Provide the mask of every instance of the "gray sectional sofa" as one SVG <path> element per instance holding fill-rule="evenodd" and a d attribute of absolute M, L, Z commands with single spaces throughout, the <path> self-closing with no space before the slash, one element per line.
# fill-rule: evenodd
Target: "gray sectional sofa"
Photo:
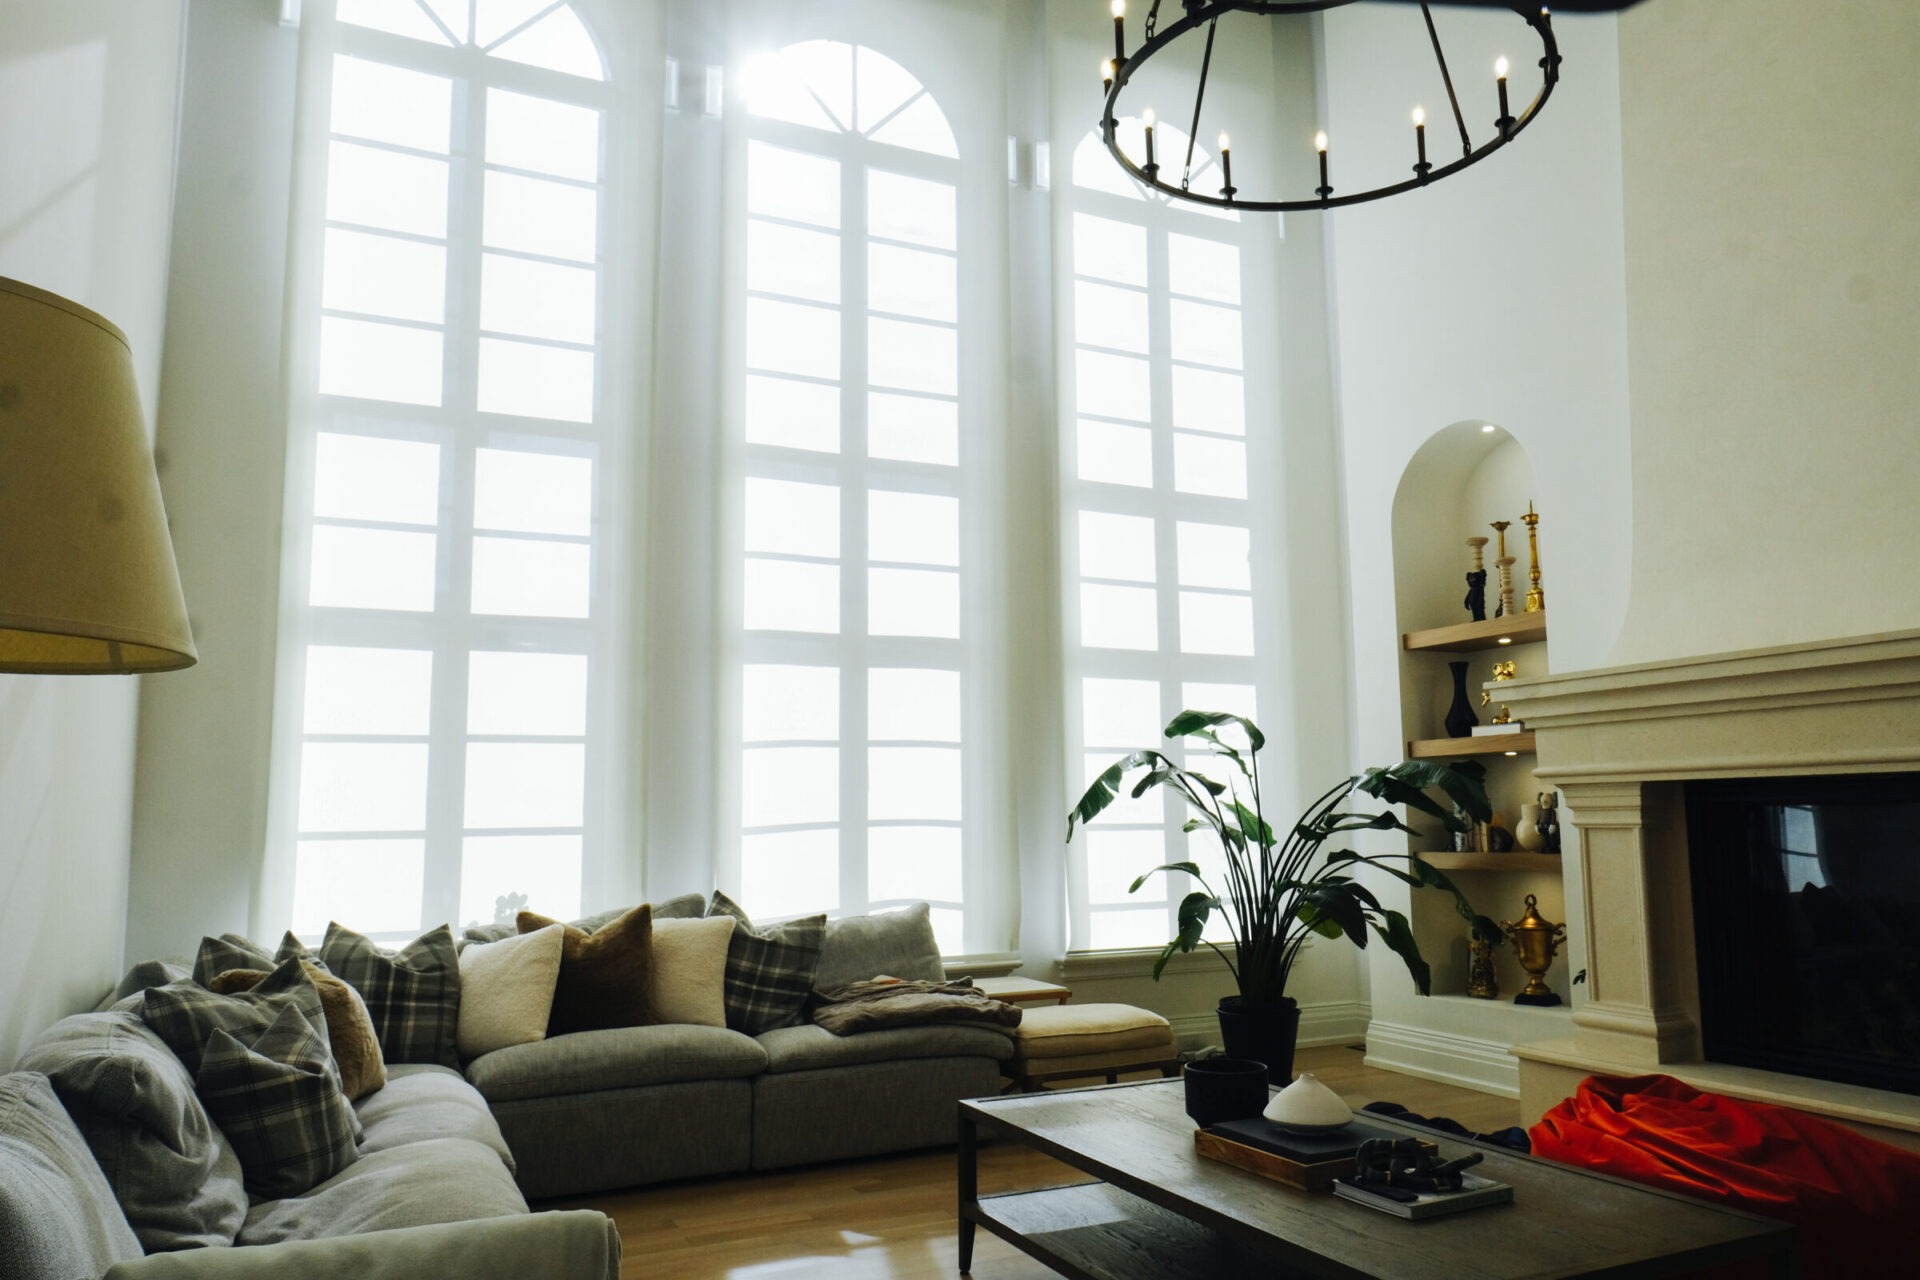
<path fill-rule="evenodd" d="M 64 1019 L 31 1044 L 18 1071 L 0 1078 L 0 1275 L 21 1280 L 169 1280 L 176 1277 L 272 1277 L 276 1280 L 415 1280 L 435 1274 L 501 1280 L 536 1275 L 578 1280 L 616 1280 L 621 1244 L 611 1219 L 591 1211 L 532 1213 L 514 1180 L 514 1157 L 480 1094 L 451 1069 L 428 1065 L 390 1065 L 387 1086 L 355 1106 L 365 1137 L 351 1166 L 302 1195 L 249 1204 L 231 1145 L 206 1118 L 183 1067 L 137 1016 L 103 1010 Z"/>
<path fill-rule="evenodd" d="M 978 1027 L 940 1026 L 889 1029 L 842 1038 L 814 1025 L 780 1028 L 755 1037 L 716 1027 L 668 1025 L 581 1032 L 495 1051 L 469 1062 L 465 1073 L 495 1116 L 513 1155 L 519 1187 L 530 1200 L 577 1195 L 683 1178 L 789 1166 L 942 1145 L 955 1141 L 957 1100 L 998 1092 L 1014 1042 L 1002 1031 Z"/>

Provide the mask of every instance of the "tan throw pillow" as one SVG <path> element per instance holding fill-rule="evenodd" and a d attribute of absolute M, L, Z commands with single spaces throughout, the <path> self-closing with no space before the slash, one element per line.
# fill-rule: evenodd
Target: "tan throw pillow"
<path fill-rule="evenodd" d="M 500 1048 L 538 1041 L 546 1036 L 562 961 L 566 927 L 558 923 L 492 943 L 468 945 L 459 957 L 462 995 L 456 1039 L 461 1056 L 467 1060 Z"/>
<path fill-rule="evenodd" d="M 650 904 L 642 904 L 591 933 L 565 924 L 560 966 L 547 1027 L 548 1036 L 587 1030 L 648 1025 L 656 1021 L 653 1010 L 654 974 L 650 944 L 653 928 Z M 531 934 L 559 923 L 531 911 L 520 911 L 516 924 L 522 934 Z"/>
<path fill-rule="evenodd" d="M 726 1026 L 725 977 L 729 945 L 736 921 L 728 916 L 656 921 L 653 927 L 653 955 L 655 978 L 655 1017 L 658 1022 L 722 1027 Z"/>
<path fill-rule="evenodd" d="M 319 993 L 331 1050 L 341 1077 L 342 1091 L 349 1101 L 356 1101 L 383 1088 L 387 1081 L 384 1061 L 368 1010 L 361 996 L 353 987 L 312 962 L 302 960 L 302 967 Z M 214 993 L 225 994 L 251 990 L 269 975 L 264 970 L 234 969 L 216 975 L 205 985 Z"/>

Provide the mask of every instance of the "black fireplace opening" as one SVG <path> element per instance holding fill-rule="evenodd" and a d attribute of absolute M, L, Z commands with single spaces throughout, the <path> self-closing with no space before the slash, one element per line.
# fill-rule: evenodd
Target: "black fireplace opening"
<path fill-rule="evenodd" d="M 1688 782 L 1685 793 L 1705 1057 L 1717 1062 L 1920 1095 L 1920 773 Z"/>

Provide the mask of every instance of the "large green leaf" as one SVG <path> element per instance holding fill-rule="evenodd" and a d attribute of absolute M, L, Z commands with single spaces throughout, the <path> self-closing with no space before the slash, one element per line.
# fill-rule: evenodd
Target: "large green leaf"
<path fill-rule="evenodd" d="M 1177 738 L 1195 735 L 1201 731 L 1227 724 L 1237 724 L 1246 732 L 1251 749 L 1256 752 L 1262 749 L 1266 741 L 1264 735 L 1250 719 L 1230 713 L 1185 710 L 1168 723 L 1163 732 L 1167 738 Z"/>
<path fill-rule="evenodd" d="M 1241 831 L 1251 840 L 1256 838 L 1262 847 L 1270 847 L 1275 841 L 1275 835 L 1270 825 L 1264 822 L 1259 816 L 1236 797 L 1232 802 L 1231 807 Z"/>
<path fill-rule="evenodd" d="M 1155 760 L 1165 760 L 1157 751 L 1145 750 L 1134 752 L 1111 765 L 1096 778 L 1070 813 L 1066 840 L 1071 841 L 1076 823 L 1090 822 L 1115 801 L 1124 774 L 1135 768 L 1151 765 Z"/>
<path fill-rule="evenodd" d="M 1372 815 L 1341 813 L 1330 813 L 1312 824 L 1314 830 L 1323 838 L 1336 834 L 1360 830 L 1397 830 L 1416 836 L 1422 835 L 1418 830 L 1407 825 L 1389 810 Z"/>
<path fill-rule="evenodd" d="M 1135 879 L 1129 889 L 1129 893 L 1137 892 L 1151 876 L 1162 871 L 1183 871 L 1197 879 L 1201 878 L 1202 874 L 1197 864 L 1189 861 L 1160 865 Z"/>
<path fill-rule="evenodd" d="M 1385 926 L 1375 925 L 1375 930 L 1390 949 L 1400 956 L 1421 995 L 1431 995 L 1431 968 L 1422 956 L 1406 917 L 1400 913 L 1388 910 L 1382 913 L 1385 919 Z"/>
<path fill-rule="evenodd" d="M 1311 930 L 1321 936 L 1332 939 L 1341 937 L 1344 931 L 1337 922 L 1320 911 L 1310 903 L 1300 902 L 1295 909 L 1294 915 Z"/>
<path fill-rule="evenodd" d="M 1358 788 L 1390 804 L 1402 804 L 1442 819 L 1450 829 L 1460 829 L 1460 822 L 1449 807 L 1443 806 L 1427 794 L 1428 790 L 1440 789 L 1455 806 L 1480 822 L 1489 819 L 1492 811 L 1483 785 L 1476 779 L 1447 765 L 1421 760 L 1407 760 L 1389 767 L 1368 769 L 1361 777 Z"/>
<path fill-rule="evenodd" d="M 1302 910 L 1310 909 L 1318 920 L 1328 920 L 1338 925 L 1341 931 L 1362 949 L 1366 946 L 1366 921 L 1361 902 L 1353 892 L 1355 885 L 1348 883 L 1318 883 L 1299 893 Z"/>

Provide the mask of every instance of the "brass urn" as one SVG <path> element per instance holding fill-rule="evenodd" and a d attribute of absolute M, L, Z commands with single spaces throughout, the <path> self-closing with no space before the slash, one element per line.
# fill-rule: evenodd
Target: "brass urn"
<path fill-rule="evenodd" d="M 1538 914 L 1536 895 L 1528 894 L 1525 900 L 1526 910 L 1520 922 L 1503 921 L 1502 928 L 1512 943 L 1517 960 L 1529 978 L 1526 986 L 1514 999 L 1514 1004 L 1550 1006 L 1561 1004 L 1561 998 L 1546 985 L 1544 977 L 1565 937 L 1565 925 L 1549 922 Z"/>

